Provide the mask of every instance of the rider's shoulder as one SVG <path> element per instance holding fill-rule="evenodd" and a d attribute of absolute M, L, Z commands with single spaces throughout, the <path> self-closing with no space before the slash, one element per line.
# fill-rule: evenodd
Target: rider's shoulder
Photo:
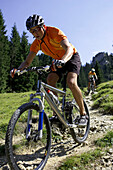
<path fill-rule="evenodd" d="M 91 71 L 90 70 L 89 75 L 96 75 L 96 73 Z"/>
<path fill-rule="evenodd" d="M 64 32 L 59 28 L 52 26 L 47 26 L 47 32 L 54 35 L 56 34 L 60 35 L 64 35 Z"/>
<path fill-rule="evenodd" d="M 46 26 L 47 30 L 56 30 L 56 31 L 60 30 L 60 29 L 54 26 Z"/>
<path fill-rule="evenodd" d="M 89 71 L 89 75 L 90 74 L 93 72 Z"/>

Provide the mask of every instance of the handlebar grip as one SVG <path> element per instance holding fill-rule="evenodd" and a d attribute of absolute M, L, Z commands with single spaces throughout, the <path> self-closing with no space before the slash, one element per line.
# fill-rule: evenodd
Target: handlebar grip
<path fill-rule="evenodd" d="M 58 62 L 60 63 L 55 63 L 55 65 L 56 67 L 61 66 L 62 68 L 65 64 L 66 63 Z"/>
<path fill-rule="evenodd" d="M 10 71 L 10 75 L 13 79 L 14 77 L 14 76 L 17 70 L 16 68 L 15 68 Z"/>
<path fill-rule="evenodd" d="M 44 67 L 44 71 L 48 71 L 51 70 L 51 66 L 47 65 Z"/>
<path fill-rule="evenodd" d="M 19 70 L 18 70 L 15 72 L 19 75 L 18 76 L 27 72 L 27 70 L 25 69 L 21 71 Z"/>

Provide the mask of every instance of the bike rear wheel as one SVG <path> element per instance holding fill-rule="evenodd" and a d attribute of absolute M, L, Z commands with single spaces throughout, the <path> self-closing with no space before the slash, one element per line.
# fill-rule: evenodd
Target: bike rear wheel
<path fill-rule="evenodd" d="M 78 127 L 72 128 L 70 130 L 72 136 L 75 141 L 75 142 L 80 143 L 82 143 L 87 139 L 90 127 L 90 117 L 88 109 L 86 104 L 84 100 L 84 106 L 86 114 L 88 119 L 87 120 L 87 126 L 83 128 L 82 126 L 82 128 Z M 78 106 L 76 102 L 74 101 L 76 100 L 73 100 L 72 105 L 73 107 L 71 115 L 70 123 L 74 124 L 75 126 L 76 124 L 77 119 L 79 119 L 80 115 L 80 111 Z"/>
<path fill-rule="evenodd" d="M 6 155 L 9 165 L 12 170 L 18 170 L 23 169 L 21 170 L 28 169 L 32 169 L 39 170 L 43 169 L 46 163 L 49 156 L 51 144 L 51 131 L 49 121 L 47 116 L 44 112 L 43 131 L 43 135 L 42 139 L 34 140 L 34 135 L 35 137 L 38 133 L 39 110 L 39 106 L 37 104 L 33 103 L 26 103 L 17 109 L 13 115 L 10 121 L 7 129 L 5 145 L 6 147 Z M 29 109 L 31 112 L 32 110 L 32 122 L 31 124 L 30 137 L 28 141 L 26 138 L 27 118 Z"/>

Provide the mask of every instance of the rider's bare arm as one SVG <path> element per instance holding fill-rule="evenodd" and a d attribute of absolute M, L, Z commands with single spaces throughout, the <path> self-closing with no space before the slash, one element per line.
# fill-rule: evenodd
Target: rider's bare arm
<path fill-rule="evenodd" d="M 23 70 L 25 68 L 29 67 L 29 66 L 33 60 L 36 55 L 36 53 L 31 51 L 28 55 L 26 59 L 18 68 L 19 70 Z"/>
<path fill-rule="evenodd" d="M 66 39 L 62 40 L 60 44 L 61 44 L 61 45 L 65 51 L 65 53 L 63 57 L 62 56 L 62 60 L 64 60 L 66 62 L 71 59 L 71 58 L 73 54 L 73 49 L 68 40 L 69 39 Z"/>
<path fill-rule="evenodd" d="M 97 81 L 98 78 L 97 75 L 95 75 Z"/>

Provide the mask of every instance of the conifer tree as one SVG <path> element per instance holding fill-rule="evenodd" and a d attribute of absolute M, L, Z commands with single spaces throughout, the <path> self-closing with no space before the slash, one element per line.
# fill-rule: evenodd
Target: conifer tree
<path fill-rule="evenodd" d="M 91 64 L 87 63 L 86 64 L 84 67 L 84 71 L 87 81 L 88 84 L 88 75 L 91 70 Z"/>
<path fill-rule="evenodd" d="M 5 30 L 6 28 L 5 24 L 4 26 L 5 20 L 4 22 L 3 16 L 1 10 L 0 11 L 0 93 L 3 92 L 7 91 L 9 90 L 8 85 L 8 77 L 10 68 L 10 64 L 9 51 L 9 47 L 8 36 L 7 38 L 6 33 L 7 31 Z"/>
<path fill-rule="evenodd" d="M 44 54 L 45 53 L 40 53 L 42 54 L 39 54 L 39 64 L 40 66 L 44 66 L 48 64 L 49 66 L 51 64 L 52 60 L 52 58 L 51 57 Z"/>
<path fill-rule="evenodd" d="M 87 86 L 87 80 L 84 70 L 83 66 L 81 66 L 79 78 L 79 79 L 78 83 L 79 81 L 79 86 L 82 88 Z"/>
<path fill-rule="evenodd" d="M 10 40 L 10 62 L 11 60 L 10 65 L 10 70 L 14 68 L 18 68 L 19 64 L 20 64 L 20 60 L 19 59 L 21 54 L 20 53 L 20 37 L 18 32 L 17 31 L 16 24 L 14 24 L 14 28 L 13 26 Z M 11 79 L 13 78 L 10 79 L 10 83 L 12 91 L 16 91 L 16 89 L 18 86 L 19 81 L 17 77 L 16 79 L 16 75 L 15 78 Z"/>
<path fill-rule="evenodd" d="M 109 67 L 110 79 L 111 80 L 113 80 L 113 53 L 109 55 L 110 60 L 109 63 L 110 63 Z"/>
<path fill-rule="evenodd" d="M 100 84 L 100 83 L 104 82 L 104 80 L 103 73 L 99 64 L 97 60 L 96 62 L 95 69 L 98 79 L 96 82 L 96 84 Z"/>
<path fill-rule="evenodd" d="M 18 82 L 20 82 L 19 85 L 18 91 L 27 91 L 32 90 L 32 88 L 34 85 L 34 74 L 32 73 L 26 73 L 24 74 L 19 77 L 18 77 L 20 81 Z M 19 65 L 18 66 L 24 61 L 29 53 L 29 50 L 30 46 L 27 39 L 26 32 L 23 32 L 23 33 L 20 44 L 20 57 L 18 58 L 19 62 L 18 61 Z M 31 65 L 32 67 L 32 64 Z"/>

